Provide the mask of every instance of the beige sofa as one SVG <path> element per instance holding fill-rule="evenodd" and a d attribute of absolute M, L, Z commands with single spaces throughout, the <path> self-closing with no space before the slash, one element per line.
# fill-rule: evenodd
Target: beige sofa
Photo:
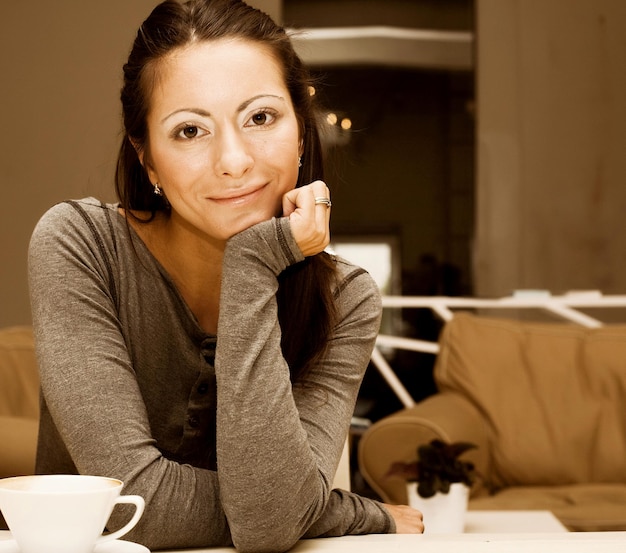
<path fill-rule="evenodd" d="M 25 474 L 32 474 L 34 470 L 39 411 L 39 380 L 31 328 L 26 326 L 0 329 L 0 478 Z"/>
<path fill-rule="evenodd" d="M 392 461 L 414 459 L 416 446 L 437 437 L 449 441 L 467 440 L 478 445 L 478 449 L 467 454 L 475 463 L 481 475 L 481 481 L 472 492 L 469 509 L 550 509 L 570 530 L 626 530 L 626 326 L 607 326 L 597 329 L 587 329 L 566 323 L 533 323 L 484 317 L 461 313 L 447 323 L 440 338 L 440 350 L 435 367 L 435 378 L 439 392 L 411 408 L 402 410 L 375 423 L 362 437 L 359 444 L 359 465 L 364 478 L 384 500 L 399 503 L 406 502 L 406 487 L 404 481 L 384 476 Z"/>

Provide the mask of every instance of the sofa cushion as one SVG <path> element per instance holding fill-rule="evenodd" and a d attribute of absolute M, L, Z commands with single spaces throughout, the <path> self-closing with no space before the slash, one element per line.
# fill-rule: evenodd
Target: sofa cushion
<path fill-rule="evenodd" d="M 563 485 L 579 483 L 626 482 L 626 326 L 606 326 L 594 330 L 564 323 L 533 323 L 492 318 L 459 313 L 445 327 L 440 340 L 441 349 L 435 369 L 435 379 L 441 391 L 457 392 L 467 397 L 486 417 L 490 444 L 490 474 L 485 475 L 493 487 L 529 485 Z"/>
<path fill-rule="evenodd" d="M 39 379 L 37 365 L 34 350 L 32 328 L 25 325 L 0 329 L 0 416 L 24 417 L 37 419 L 39 412 Z"/>

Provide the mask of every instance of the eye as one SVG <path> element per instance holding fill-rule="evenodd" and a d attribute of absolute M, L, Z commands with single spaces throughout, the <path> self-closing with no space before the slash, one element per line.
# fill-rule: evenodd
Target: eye
<path fill-rule="evenodd" d="M 265 123 L 267 119 L 267 114 L 265 113 L 256 113 L 252 118 L 252 122 L 256 125 L 261 125 Z"/>
<path fill-rule="evenodd" d="M 277 114 L 272 111 L 266 109 L 255 113 L 251 116 L 246 126 L 266 126 L 272 124 L 276 120 Z"/>
<path fill-rule="evenodd" d="M 187 126 L 186 126 L 180 131 L 180 135 L 188 139 L 196 138 L 194 137 L 198 136 L 198 127 L 190 125 Z"/>
<path fill-rule="evenodd" d="M 176 140 L 189 141 L 200 138 L 208 132 L 195 124 L 186 123 L 175 128 L 172 135 Z"/>

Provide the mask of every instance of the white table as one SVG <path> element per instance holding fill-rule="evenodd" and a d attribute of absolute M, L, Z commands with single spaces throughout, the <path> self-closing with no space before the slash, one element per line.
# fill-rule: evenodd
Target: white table
<path fill-rule="evenodd" d="M 626 549 L 626 532 L 613 532 L 611 533 L 571 533 L 511 534 L 459 534 L 450 536 L 440 535 L 399 535 L 395 534 L 379 535 L 353 536 L 308 540 L 302 540 L 292 549 L 291 553 L 454 553 L 587 553 L 595 552 L 608 553 L 624 553 Z M 171 551 L 166 553 L 234 553 L 233 548 L 209 548 L 207 549 Z"/>
<path fill-rule="evenodd" d="M 524 533 L 560 533 L 567 532 L 566 527 L 548 510 L 527 510 L 509 511 L 501 510 L 493 511 L 471 510 L 466 513 L 464 533 L 511 533 L 515 534 Z"/>
<path fill-rule="evenodd" d="M 356 536 L 348 536 L 337 538 L 302 540 L 292 549 L 292 553 L 438 553 L 587 553 L 624 553 L 626 549 L 626 532 L 546 532 L 542 533 L 502 533 L 439 535 L 400 535 L 396 534 Z M 234 549 L 229 547 L 173 550 L 164 553 L 234 553 Z M 8 532 L 0 532 L 0 540 L 9 538 Z"/>
<path fill-rule="evenodd" d="M 626 549 L 626 532 L 598 532 L 590 533 L 574 532 L 562 533 L 489 534 L 421 535 L 396 534 L 356 536 L 307 540 L 301 540 L 289 553 L 456 553 L 624 553 Z M 161 553 L 234 553 L 234 548 L 207 548 L 192 550 L 174 550 Z"/>

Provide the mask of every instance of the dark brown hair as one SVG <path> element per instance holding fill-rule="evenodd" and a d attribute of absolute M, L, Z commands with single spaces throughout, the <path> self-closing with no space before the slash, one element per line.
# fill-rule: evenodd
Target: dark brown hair
<path fill-rule="evenodd" d="M 159 62 L 176 49 L 198 42 L 229 38 L 236 38 L 264 44 L 279 62 L 297 117 L 303 148 L 297 187 L 323 178 L 323 161 L 315 110 L 309 90 L 310 78 L 307 69 L 295 52 L 285 30 L 274 23 L 270 17 L 239 0 L 190 0 L 182 4 L 173 0 L 167 0 L 156 7 L 139 29 L 127 62 L 124 66 L 124 80 L 121 96 L 123 114 L 124 134 L 118 158 L 116 177 L 116 189 L 121 206 L 129 213 L 136 211 L 169 213 L 169 205 L 165 197 L 153 193 L 153 187 L 138 157 L 135 146 L 149 155 L 147 119 L 152 91 L 158 77 Z M 324 352 L 335 324 L 336 310 L 331 288 L 336 270 L 328 254 L 320 253 L 290 267 L 279 276 L 278 313 L 282 334 L 282 350 L 295 382 Z"/>

